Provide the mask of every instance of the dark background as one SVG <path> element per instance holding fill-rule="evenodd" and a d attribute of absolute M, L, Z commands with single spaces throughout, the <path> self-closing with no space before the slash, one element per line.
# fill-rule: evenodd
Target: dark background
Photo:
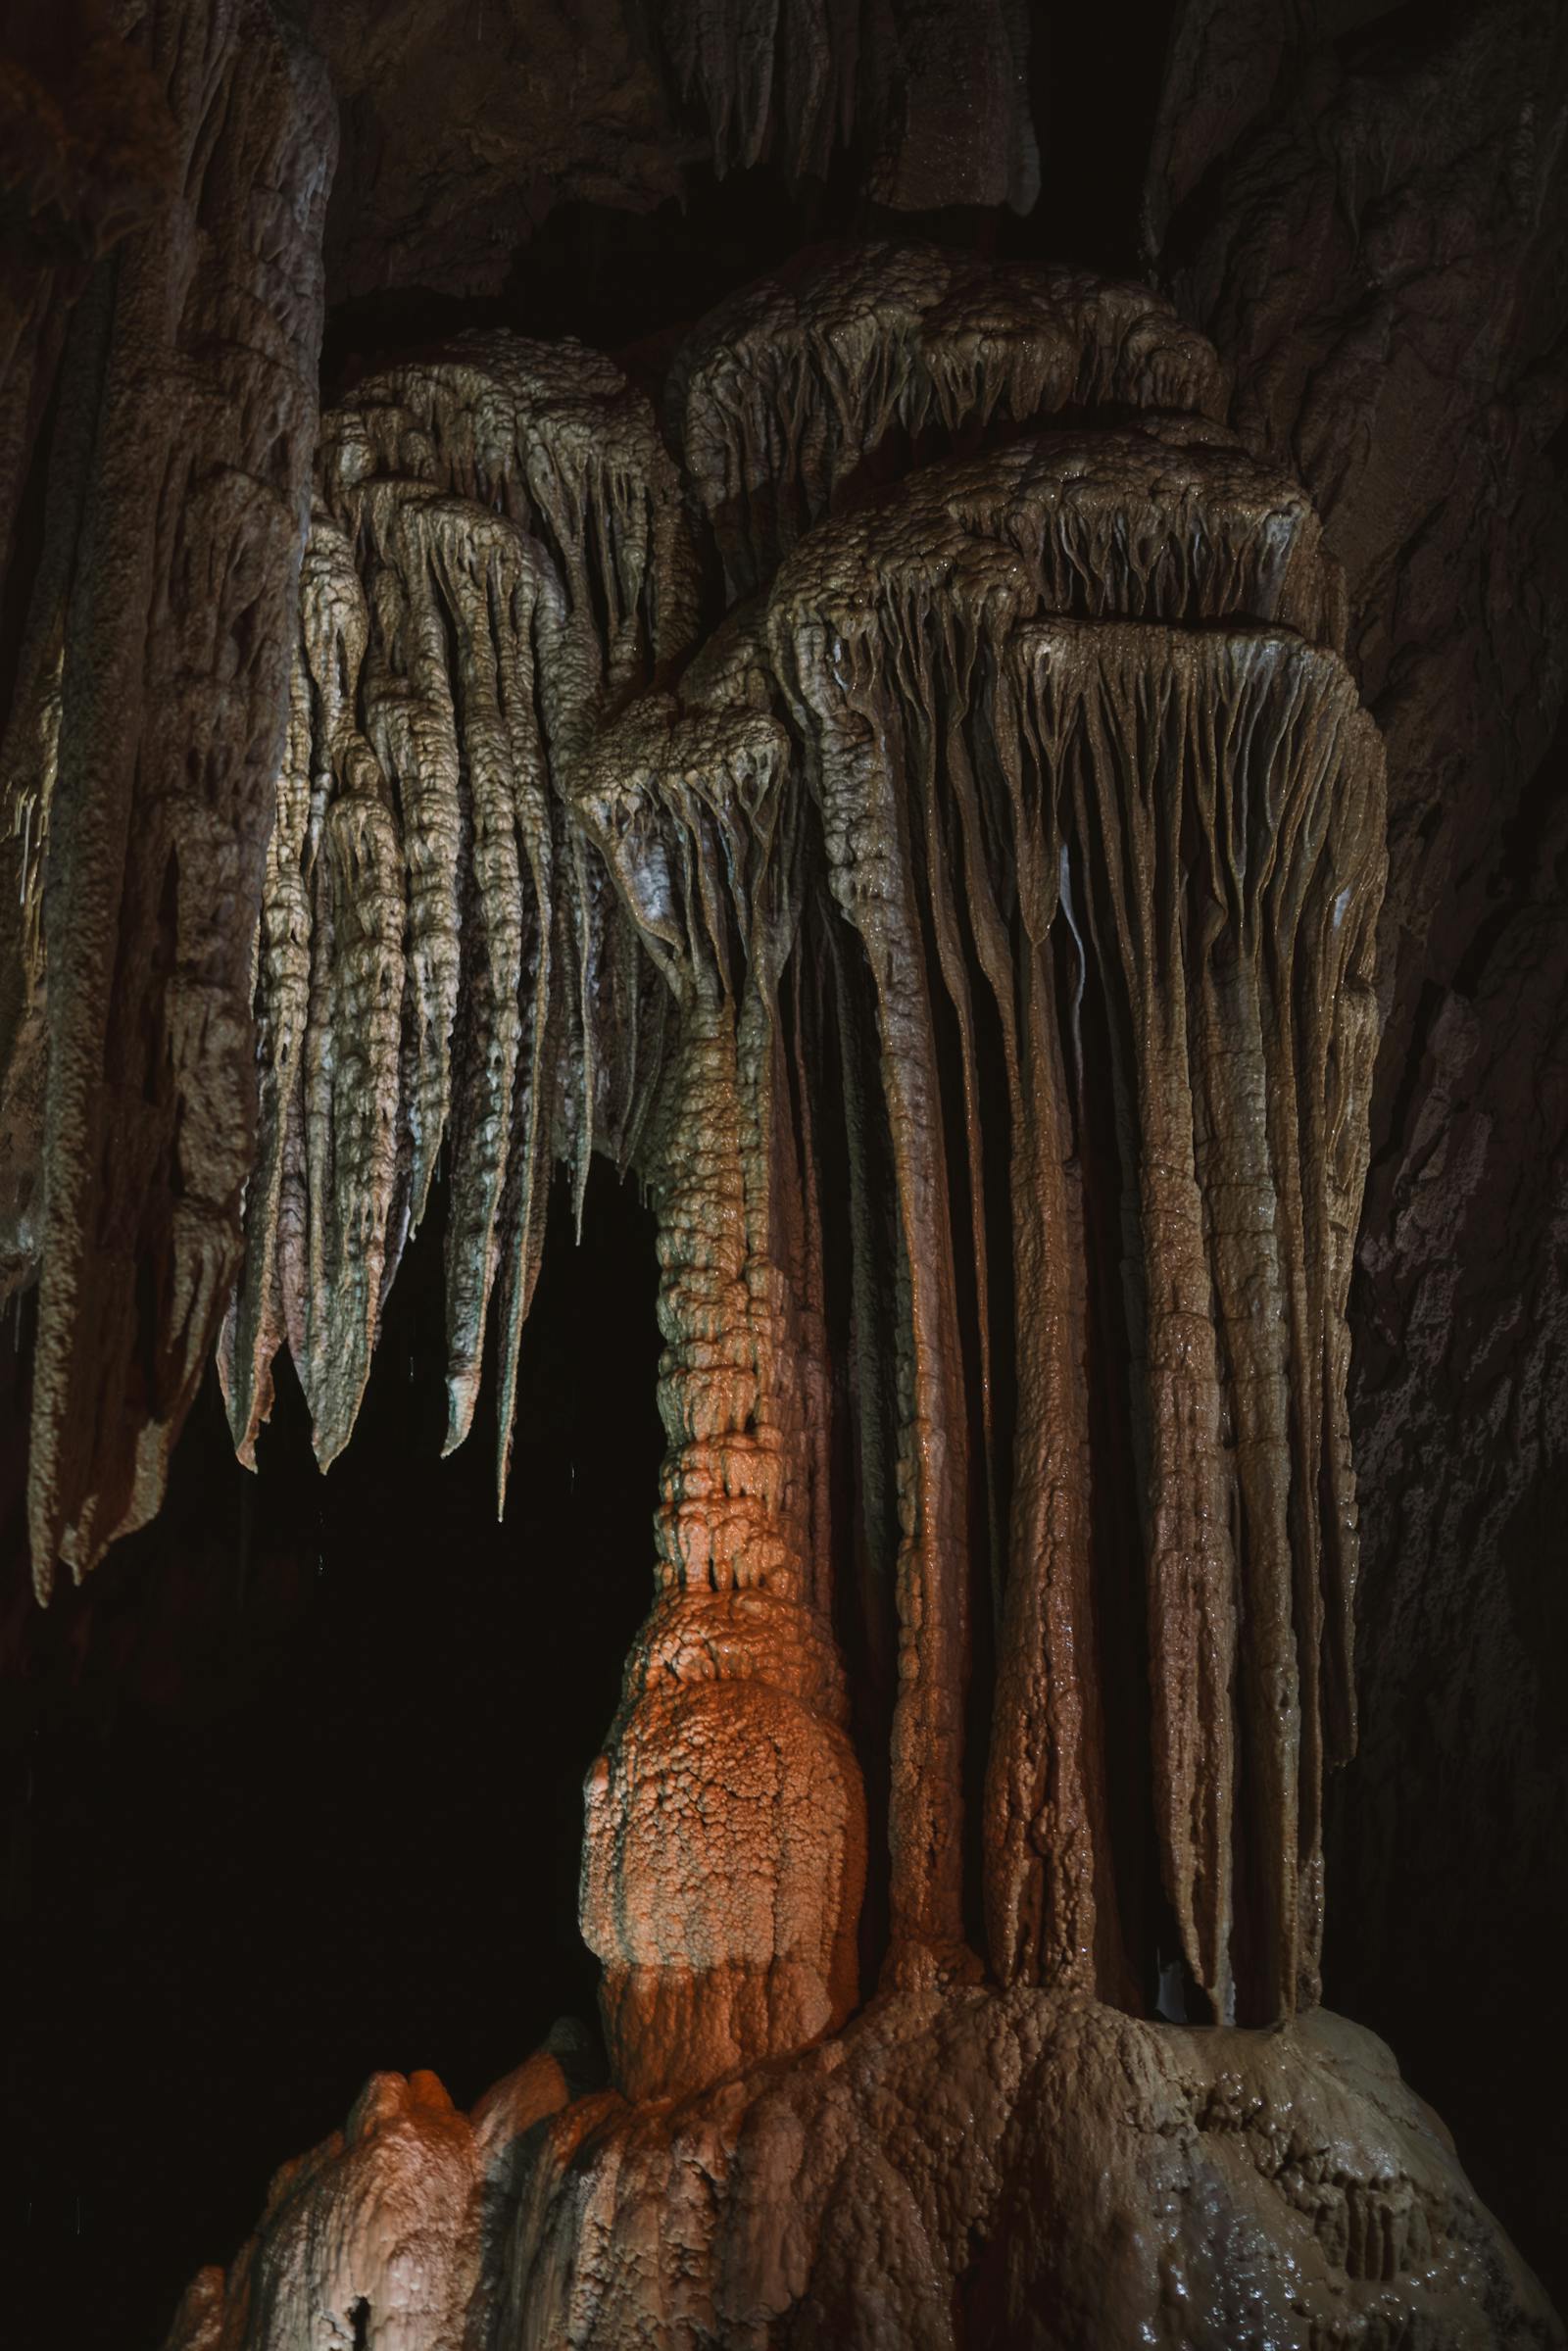
<path fill-rule="evenodd" d="M 652 1222 L 630 1187 L 596 1165 L 579 1249 L 559 1197 L 522 1358 L 517 1434 L 505 1525 L 495 1520 L 493 1394 L 487 1390 L 468 1445 L 444 1464 L 439 1204 L 398 1276 L 361 1424 L 349 1450 L 323 1479 L 312 1460 L 305 1404 L 286 1361 L 254 1476 L 233 1460 L 215 1379 L 186 1426 L 161 1518 L 41 1616 L 11 1581 L 5 1625 L 9 1669 L 0 1697 L 8 1839 L 0 1890 L 9 1962 L 4 2144 L 24 2156 L 5 2192 L 0 2306 L 10 2340 L 52 2337 L 64 2308 L 73 2346 L 155 2346 L 189 2275 L 238 2250 L 278 2162 L 328 2134 L 370 2071 L 431 2067 L 464 2105 L 527 2054 L 561 2013 L 593 2018 L 597 1970 L 574 1931 L 582 1781 L 616 1704 L 621 1661 L 651 1593 L 651 1508 L 660 1450 Z M 13 1446 L 9 1558 L 21 1507 Z M 6 1369 L 25 1370 L 5 1334 Z"/>

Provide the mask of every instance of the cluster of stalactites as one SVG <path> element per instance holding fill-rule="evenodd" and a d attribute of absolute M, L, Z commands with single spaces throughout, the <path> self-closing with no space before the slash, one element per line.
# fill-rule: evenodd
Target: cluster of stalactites
<path fill-rule="evenodd" d="M 1039 161 L 1027 99 L 1028 12 L 1019 0 L 654 0 L 659 32 L 681 95 L 704 109 L 718 174 L 772 159 L 792 176 L 825 177 L 835 152 L 853 139 L 870 159 L 871 191 L 880 203 L 910 212 L 957 204 L 1029 209 L 1039 189 Z"/>
<path fill-rule="evenodd" d="M 500 1339 L 502 1485 L 506 1482 L 518 1340 L 538 1269 L 551 1166 L 565 1157 L 581 1191 L 594 1148 L 626 1158 L 661 1067 L 664 1000 L 605 868 L 565 820 L 563 778 L 584 755 L 601 709 L 683 650 L 693 626 L 692 574 L 673 469 L 647 412 L 609 363 L 581 349 L 472 338 L 444 361 L 376 377 L 325 424 L 257 961 L 262 1104 L 258 1158 L 246 1204 L 247 1261 L 220 1349 L 232 1425 L 246 1460 L 271 1402 L 271 1357 L 285 1337 L 305 1390 L 323 1465 L 348 1442 L 367 1383 L 382 1305 L 404 1246 L 446 1163 L 448 1446 L 467 1433 L 494 1303 Z"/>
<path fill-rule="evenodd" d="M 1098 1618 L 1139 1575 L 1152 1713 L 1149 1788 L 1160 1872 L 1189 1970 L 1214 2016 L 1276 2017 L 1314 1992 L 1321 1916 L 1321 1774 L 1353 1737 L 1348 1665 L 1356 1517 L 1345 1407 L 1349 1252 L 1364 1167 L 1373 1013 L 1369 964 L 1384 863 L 1381 750 L 1336 649 L 1340 590 L 1301 494 L 1209 437 L 1153 423 L 1140 433 L 1062 436 L 936 472 L 804 543 L 774 589 L 769 636 L 808 755 L 836 898 L 868 951 L 913 1329 L 904 1408 L 900 1610 L 912 1628 L 894 1727 L 894 1908 L 922 1933 L 951 1933 L 959 1910 L 962 1710 L 973 1481 L 1010 1497 L 997 1563 L 999 1676 L 987 1800 L 985 1881 L 991 1955 L 1002 1976 L 1125 1992 L 1104 1795 L 1111 1763 Z M 1011 1099 L 999 1184 L 1011 1229 L 1005 1267 L 989 1262 L 987 1159 L 977 1030 L 993 1023 Z M 1083 1372 L 1105 1334 L 1132 1372 L 1121 1440 L 1087 1417 Z M 976 1356 L 1017 1400 L 1010 1460 L 996 1458 L 987 1406 L 977 1445 L 960 1366 Z M 944 1131 L 937 998 L 947 996 L 963 1066 L 959 1126 Z M 1002 1363 L 986 1302 L 1007 1285 L 1016 1339 Z M 973 1229 L 953 1229 L 951 1170 L 964 1165 Z M 1106 1517 L 1132 1467 L 1139 1507 L 1116 1534 Z M 1120 1231 L 1103 1238 L 1105 1201 L 1121 1199 Z M 973 1265 L 960 1311 L 957 1255 Z"/>
<path fill-rule="evenodd" d="M 449 1445 L 470 1425 L 490 1321 L 500 1332 L 503 1488 L 517 1347 L 537 1270 L 550 1167 L 564 1155 L 580 1193 L 596 1144 L 625 1163 L 656 1092 L 677 968 L 586 816 L 624 755 L 626 822 L 636 766 L 627 731 L 601 742 L 602 718 L 640 687 L 675 675 L 697 633 L 697 570 L 676 471 L 648 405 L 610 361 L 579 346 L 475 333 L 431 359 L 375 373 L 321 423 L 316 515 L 257 958 L 262 1103 L 257 1164 L 246 1201 L 246 1264 L 219 1353 L 242 1458 L 271 1406 L 271 1358 L 285 1338 L 301 1376 L 323 1464 L 348 1442 L 364 1393 L 386 1291 L 442 1164 L 451 1181 L 447 1243 Z M 1211 352 L 1147 295 L 1065 273 L 987 273 L 937 253 L 879 248 L 832 264 L 793 297 L 797 327 L 748 395 L 779 419 L 763 436 L 785 500 L 808 522 L 894 420 L 983 426 L 1073 399 L 1216 405 L 1220 379 Z M 783 796 L 761 788 L 769 759 L 741 720 L 777 699 L 764 654 L 743 626 L 726 626 L 692 665 L 682 696 L 727 738 L 692 754 L 724 776 L 724 815 L 688 790 L 683 843 L 697 906 L 718 854 L 729 891 L 709 960 L 677 960 L 681 987 L 742 951 L 760 981 L 778 968 L 794 925 L 749 907 L 738 842 Z M 726 309 L 698 331 L 674 377 L 697 507 L 729 562 L 732 532 L 710 494 L 719 376 L 759 362 L 778 293 L 762 288 L 737 347 Z M 1072 515 L 1040 515 L 1026 475 L 1012 492 L 1023 535 L 1088 573 L 1115 556 L 1114 495 L 1069 494 Z M 725 763 L 745 737 L 760 763 L 749 786 Z"/>
<path fill-rule="evenodd" d="M 669 420 L 698 507 L 715 538 L 732 595 L 761 586 L 803 532 L 839 509 L 862 484 L 1072 408 L 1164 410 L 1216 418 L 1224 414 L 1227 386 L 1213 348 L 1146 287 L 1109 283 L 1070 269 L 988 266 L 940 249 L 871 246 L 834 255 L 796 276 L 762 281 L 720 306 L 696 331 L 677 359 L 666 395 Z"/>

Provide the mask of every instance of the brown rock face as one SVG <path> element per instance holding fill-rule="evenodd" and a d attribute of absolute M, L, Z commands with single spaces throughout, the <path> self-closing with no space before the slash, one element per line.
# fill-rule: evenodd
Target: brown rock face
<path fill-rule="evenodd" d="M 33 1572 L 46 1594 L 60 1559 L 80 1576 L 118 1534 L 145 1522 L 161 1498 L 165 1461 L 204 1367 L 239 1260 L 239 1201 L 252 1160 L 251 932 L 271 811 L 314 433 L 321 293 L 318 239 L 332 154 L 330 101 L 317 65 L 260 3 L 152 9 L 140 24 L 133 76 L 167 92 L 177 193 L 112 268 L 101 262 L 77 308 L 57 397 L 78 472 L 55 503 L 34 594 L 32 640 L 39 653 L 19 715 L 40 752 L 53 742 L 55 774 L 20 750 L 7 759 L 24 842 L 47 833 L 48 1081 L 34 1219 L 42 1267 L 31 1463 Z"/>
<path fill-rule="evenodd" d="M 1296 10 L 1277 84 L 1252 37 L 1259 11 L 1207 4 L 1185 9 L 1188 67 L 1174 68 L 1165 105 L 1180 160 L 1152 173 L 1178 202 L 1163 248 L 1166 281 L 1235 368 L 1238 424 L 1301 474 L 1348 577 L 1350 661 L 1388 748 L 1391 882 L 1379 933 L 1383 1035 L 1372 1103 L 1372 1162 L 1352 1306 L 1351 1418 L 1365 1502 L 1358 1671 L 1364 1745 L 1342 1785 L 1334 1828 L 1341 1997 L 1398 2035 L 1402 2057 L 1448 2101 L 1456 2130 L 1495 2129 L 1495 2182 L 1533 2214 L 1544 2262 L 1561 2246 L 1561 2139 L 1535 2095 L 1534 2018 L 1550 1993 L 1538 1955 L 1560 1944 L 1568 1912 L 1559 1829 L 1568 1799 L 1568 1662 L 1554 1569 L 1568 1479 L 1561 1397 L 1568 1300 L 1561 1242 L 1564 1132 L 1557 1015 L 1565 955 L 1562 711 L 1568 598 L 1562 436 L 1568 182 L 1554 132 L 1568 60 L 1560 9 L 1503 4 L 1412 17 L 1330 4 Z M 1223 125 L 1212 101 L 1228 85 L 1238 113 Z M 1250 67 L 1250 83 L 1217 70 L 1223 56 Z"/>
<path fill-rule="evenodd" d="M 721 180 L 764 162 L 792 179 L 825 176 L 852 145 L 862 156 L 875 201 L 899 213 L 1002 205 L 1026 212 L 1039 190 L 1038 155 L 1027 104 L 1028 12 L 1013 0 L 747 0 L 719 8 L 703 1 L 487 0 L 481 14 L 466 0 L 308 1 L 302 13 L 344 103 L 344 156 L 325 244 L 334 297 L 361 295 L 385 285 L 436 285 L 453 292 L 493 292 L 505 279 L 515 250 L 558 205 L 578 201 L 644 211 L 682 196 L 684 165 L 707 164 Z"/>

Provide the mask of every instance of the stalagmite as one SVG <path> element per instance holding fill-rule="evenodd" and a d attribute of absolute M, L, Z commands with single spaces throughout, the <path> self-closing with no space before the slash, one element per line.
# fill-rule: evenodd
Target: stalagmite
<path fill-rule="evenodd" d="M 787 740 L 775 721 L 743 709 L 685 712 L 641 705 L 607 735 L 576 787 L 582 820 L 612 868 L 675 1002 L 678 1027 L 652 1132 L 650 1182 L 659 1222 L 662 1411 L 669 1441 L 658 1516 L 659 1596 L 628 1662 L 621 1709 L 588 1786 L 581 1908 L 584 1937 L 606 1965 L 602 2001 L 614 2076 L 632 2097 L 699 2088 L 752 2055 L 792 2052 L 843 2023 L 856 2003 L 865 1824 L 858 1766 L 845 1734 L 847 1698 L 827 1614 L 829 1561 L 811 1552 L 825 1498 L 809 1417 L 821 1333 L 803 1324 L 809 1284 L 790 1281 L 809 1247 L 780 1018 L 777 989 L 798 921 L 800 809 Z"/>

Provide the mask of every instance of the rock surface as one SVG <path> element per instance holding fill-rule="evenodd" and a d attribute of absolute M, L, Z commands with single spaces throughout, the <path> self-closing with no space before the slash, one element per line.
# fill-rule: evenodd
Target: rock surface
<path fill-rule="evenodd" d="M 465 2119 L 430 2075 L 375 2077 L 340 2134 L 276 2176 L 259 2229 L 228 2273 L 205 2270 L 190 2287 L 165 2351 L 294 2351 L 305 2342 L 386 2351 L 520 2346 L 526 2351 L 1235 2351 L 1250 2343 L 1296 2351 L 1414 2341 L 1431 2351 L 1535 2351 L 1562 2340 L 1543 2294 L 1468 2187 L 1446 2135 L 1373 2035 L 1324 2011 L 1275 2033 L 1151 2025 L 1084 2000 L 954 1987 L 923 1965 L 835 2039 L 802 2059 L 750 2070 L 687 2100 L 630 2108 L 612 2092 L 572 2100 L 558 2058 L 543 2052 Z"/>

